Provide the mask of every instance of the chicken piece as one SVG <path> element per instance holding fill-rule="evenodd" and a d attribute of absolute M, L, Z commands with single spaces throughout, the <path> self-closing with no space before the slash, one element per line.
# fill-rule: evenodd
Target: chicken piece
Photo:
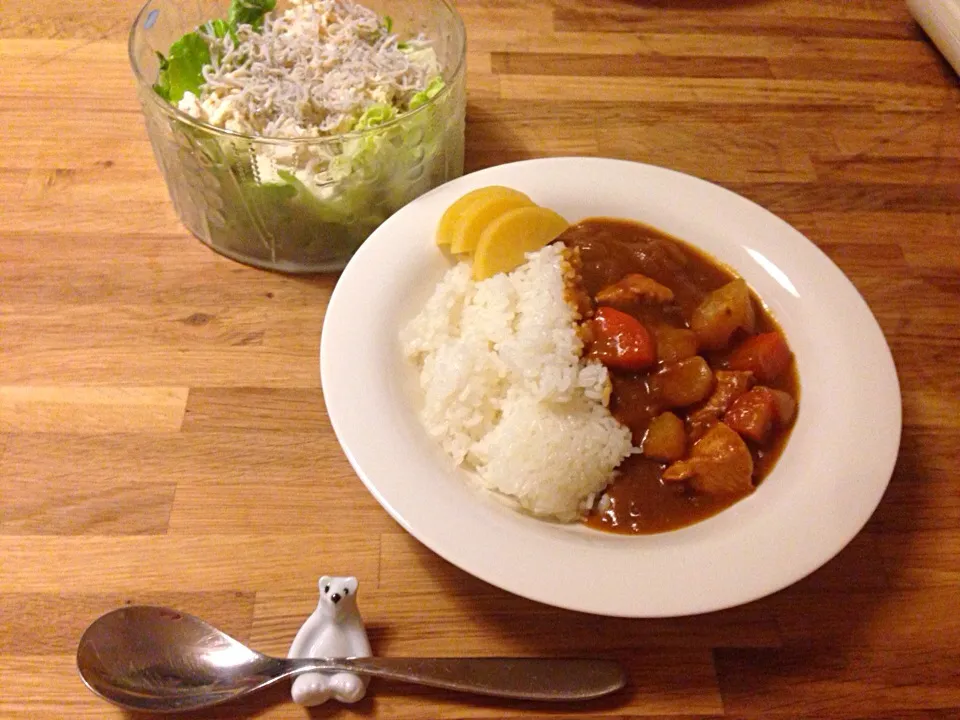
<path fill-rule="evenodd" d="M 720 422 L 719 416 L 711 414 L 705 414 L 694 417 L 689 415 L 685 424 L 685 428 L 690 442 L 695 443 L 700 439 L 712 428 Z"/>
<path fill-rule="evenodd" d="M 701 407 L 689 414 L 687 420 L 687 427 L 693 440 L 697 440 L 709 430 L 740 396 L 747 392 L 754 385 L 754 375 L 748 371 L 730 371 L 718 370 L 714 372 L 715 384 L 714 391 Z"/>
<path fill-rule="evenodd" d="M 622 306 L 637 301 L 645 301 L 661 304 L 670 302 L 675 298 L 672 290 L 644 275 L 635 273 L 627 275 L 615 283 L 602 288 L 596 295 L 597 304 L 603 305 Z"/>
<path fill-rule="evenodd" d="M 741 495 L 752 491 L 753 459 L 743 439 L 733 430 L 721 422 L 712 427 L 693 447 L 689 458 L 672 464 L 663 472 L 662 479 L 667 482 L 687 481 L 695 491 L 710 495 Z"/>

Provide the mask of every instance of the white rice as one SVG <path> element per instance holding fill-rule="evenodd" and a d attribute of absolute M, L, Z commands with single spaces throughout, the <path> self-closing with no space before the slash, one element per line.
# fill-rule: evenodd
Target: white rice
<path fill-rule="evenodd" d="M 566 521 L 575 520 L 612 479 L 616 466 L 632 451 L 630 431 L 615 420 L 607 408 L 611 386 L 605 366 L 581 360 L 583 346 L 575 328 L 579 318 L 565 291 L 572 272 L 562 245 L 554 244 L 528 256 L 527 262 L 515 271 L 474 283 L 467 261 L 450 268 L 419 315 L 400 333 L 405 354 L 419 365 L 424 401 L 421 417 L 426 429 L 458 465 L 475 469 L 482 486 L 510 497 L 530 513 Z"/>

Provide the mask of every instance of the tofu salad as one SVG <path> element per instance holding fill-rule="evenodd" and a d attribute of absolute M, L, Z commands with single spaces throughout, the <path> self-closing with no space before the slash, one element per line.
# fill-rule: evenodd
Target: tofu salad
<path fill-rule="evenodd" d="M 209 171 L 231 173 L 219 185 L 238 197 L 228 198 L 220 214 L 251 219 L 254 244 L 281 243 L 293 255 L 315 265 L 341 264 L 373 229 L 404 203 L 462 171 L 462 98 L 443 103 L 447 80 L 432 42 L 422 33 L 405 37 L 394 31 L 393 20 L 351 0 L 290 0 L 281 11 L 274 0 L 232 0 L 227 18 L 212 19 L 177 40 L 159 59 L 159 70 L 154 93 L 202 124 L 185 124 L 179 129 L 192 135 L 191 143 L 212 156 L 201 164 Z M 240 255 L 256 250 L 242 232 L 226 239 Z M 225 134 L 210 133 L 204 125 L 224 130 Z"/>

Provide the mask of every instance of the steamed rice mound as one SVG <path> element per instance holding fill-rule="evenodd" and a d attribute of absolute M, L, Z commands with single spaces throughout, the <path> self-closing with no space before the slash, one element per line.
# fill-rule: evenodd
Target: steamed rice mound
<path fill-rule="evenodd" d="M 581 360 L 583 345 L 577 331 L 578 315 L 566 292 L 573 275 L 562 245 L 554 244 L 528 256 L 528 261 L 516 270 L 477 283 L 470 278 L 470 264 L 463 261 L 448 271 L 419 315 L 400 333 L 405 355 L 417 363 L 423 398 L 421 417 L 425 428 L 456 464 L 474 469 L 482 486 L 512 498 L 530 513 L 566 521 L 575 520 L 610 482 L 617 464 L 632 451 L 630 431 L 615 420 L 607 408 L 611 386 L 605 366 Z"/>

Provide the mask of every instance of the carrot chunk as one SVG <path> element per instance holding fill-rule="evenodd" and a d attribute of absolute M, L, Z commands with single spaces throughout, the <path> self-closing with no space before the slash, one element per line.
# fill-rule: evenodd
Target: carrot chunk
<path fill-rule="evenodd" d="M 588 359 L 595 359 L 610 367 L 633 371 L 643 370 L 656 362 L 656 349 L 653 337 L 642 323 L 630 315 L 610 307 L 603 306 L 598 308 L 593 319 L 590 323 L 590 335 L 593 341 L 587 355 Z"/>
<path fill-rule="evenodd" d="M 792 356 L 784 338 L 780 333 L 775 331 L 751 336 L 738 346 L 728 358 L 727 363 L 728 369 L 753 372 L 760 382 L 772 382 L 788 368 Z"/>
<path fill-rule="evenodd" d="M 759 444 L 766 442 L 774 425 L 776 413 L 776 402 L 770 391 L 766 388 L 755 388 L 738 397 L 723 417 L 723 422 L 743 437 Z"/>

